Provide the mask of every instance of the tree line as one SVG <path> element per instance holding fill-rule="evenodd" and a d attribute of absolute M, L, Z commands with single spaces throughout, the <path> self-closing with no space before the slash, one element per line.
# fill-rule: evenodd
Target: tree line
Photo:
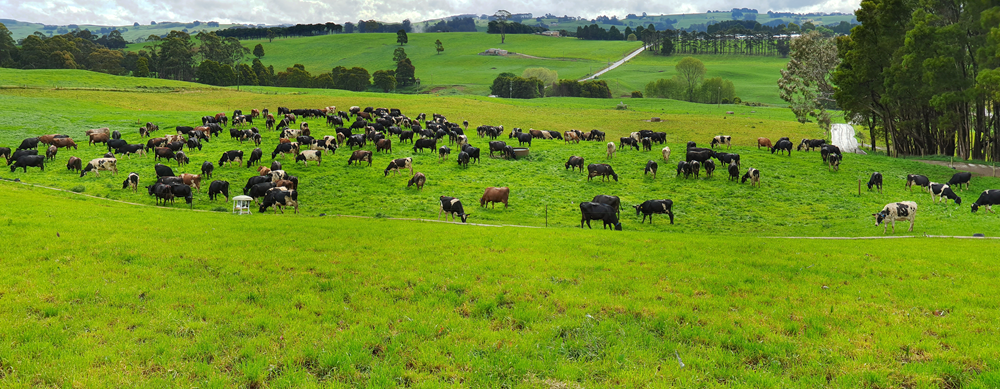
<path fill-rule="evenodd" d="M 32 69 L 85 69 L 114 74 L 123 74 L 136 70 L 138 59 L 136 54 L 128 55 L 121 50 L 126 44 L 119 31 L 115 30 L 102 36 L 97 36 L 86 30 L 78 30 L 51 37 L 39 32 L 28 36 L 20 41 L 20 48 L 14 40 L 11 33 L 4 24 L 0 23 L 0 67 Z"/>

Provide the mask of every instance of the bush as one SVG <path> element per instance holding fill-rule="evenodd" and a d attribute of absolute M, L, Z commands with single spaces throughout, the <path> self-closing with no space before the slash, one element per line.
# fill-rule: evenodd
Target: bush
<path fill-rule="evenodd" d="M 628 109 L 628 105 L 622 102 L 618 104 L 617 103 L 616 110 L 626 110 Z"/>
<path fill-rule="evenodd" d="M 77 193 L 83 193 L 85 190 L 85 186 L 81 185 L 78 185 L 71 188 L 70 187 L 70 191 Z"/>
<path fill-rule="evenodd" d="M 643 95 L 641 91 L 632 91 L 631 93 L 631 97 L 634 98 L 643 98 Z"/>

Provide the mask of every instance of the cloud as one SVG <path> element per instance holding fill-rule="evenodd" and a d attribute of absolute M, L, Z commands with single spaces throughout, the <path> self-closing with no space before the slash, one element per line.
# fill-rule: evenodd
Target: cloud
<path fill-rule="evenodd" d="M 0 0 L 0 16 L 21 21 L 63 25 L 70 24 L 125 25 L 138 22 L 146 25 L 150 21 L 217 21 L 223 23 L 263 23 L 267 24 L 343 22 L 373 19 L 388 22 L 397 22 L 407 19 L 418 21 L 459 14 L 491 14 L 500 8 L 516 13 L 530 12 L 537 16 L 548 13 L 591 18 L 601 15 L 624 17 L 627 13 L 671 14 L 704 12 L 708 10 L 726 10 L 736 7 L 754 8 L 763 13 L 769 10 L 800 12 L 851 12 L 859 6 L 861 0 L 753 0 L 737 3 L 719 0 L 694 1 L 690 0 L 641 2 L 634 0 L 611 3 L 604 0 L 503 0 L 393 0 L 250 0 L 246 1 L 214 0 L 178 0 L 162 1 L 140 0 Z"/>

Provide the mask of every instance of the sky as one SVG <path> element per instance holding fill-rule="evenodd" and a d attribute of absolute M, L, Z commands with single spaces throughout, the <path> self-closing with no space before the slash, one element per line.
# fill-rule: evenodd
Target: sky
<path fill-rule="evenodd" d="M 701 13 L 711 10 L 728 10 L 734 8 L 753 8 L 764 14 L 768 10 L 784 12 L 852 12 L 860 5 L 860 0 L 747 0 L 738 2 L 717 0 L 661 0 L 643 1 L 629 0 L 610 3 L 604 0 L 467 0 L 244 0 L 176 0 L 162 1 L 140 0 L 0 0 L 0 19 L 14 19 L 20 21 L 59 25 L 76 24 L 117 25 L 148 24 L 152 21 L 190 22 L 195 20 L 228 23 L 270 24 L 343 22 L 374 19 L 385 22 L 399 22 L 407 18 L 414 22 L 460 14 L 491 14 L 500 8 L 515 13 L 531 13 L 538 16 L 550 13 L 557 15 L 580 16 L 590 19 L 602 15 L 623 17 L 630 13 L 666 14 Z"/>

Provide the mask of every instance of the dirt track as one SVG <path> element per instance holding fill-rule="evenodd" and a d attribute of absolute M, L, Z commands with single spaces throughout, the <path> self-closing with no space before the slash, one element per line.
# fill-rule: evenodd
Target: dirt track
<path fill-rule="evenodd" d="M 955 161 L 957 162 L 952 163 L 942 161 L 918 160 L 916 161 L 941 166 L 952 167 L 957 170 L 970 172 L 977 176 L 986 176 L 990 177 L 994 176 L 995 172 L 992 167 L 985 165 L 970 163 Z"/>

